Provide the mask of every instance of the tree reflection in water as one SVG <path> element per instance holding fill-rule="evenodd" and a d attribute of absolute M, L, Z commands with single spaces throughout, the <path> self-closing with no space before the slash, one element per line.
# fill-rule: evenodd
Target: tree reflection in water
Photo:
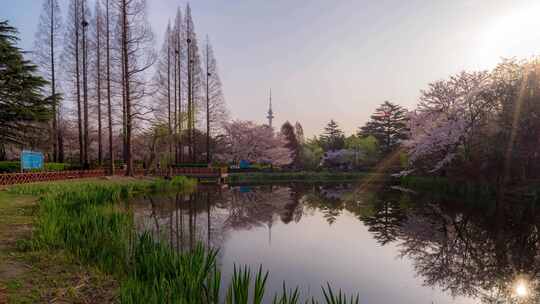
<path fill-rule="evenodd" d="M 313 185 L 296 184 L 287 186 L 232 187 L 228 189 L 206 186 L 191 194 L 167 193 L 142 197 L 134 200 L 135 219 L 138 229 L 150 231 L 178 250 L 192 248 L 196 242 L 202 242 L 211 247 L 220 248 L 232 230 L 269 229 L 269 242 L 272 225 L 277 221 L 285 224 L 301 222 L 303 216 L 317 211 L 322 213 L 329 225 L 334 224 L 344 212 L 349 212 L 359 219 L 368 229 L 374 239 L 382 246 L 392 243 L 398 248 L 400 257 L 411 260 L 416 273 L 426 285 L 441 288 L 456 296 L 474 297 L 483 303 L 538 303 L 540 299 L 540 250 L 539 233 L 540 213 L 535 202 L 515 202 L 496 200 L 460 202 L 456 200 L 433 199 L 431 195 L 419 195 L 388 189 L 375 192 L 357 191 L 350 185 Z"/>

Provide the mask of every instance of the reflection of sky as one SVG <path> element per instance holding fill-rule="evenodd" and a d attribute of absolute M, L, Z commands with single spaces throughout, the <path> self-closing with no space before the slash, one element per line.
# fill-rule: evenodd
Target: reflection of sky
<path fill-rule="evenodd" d="M 423 287 L 421 278 L 415 278 L 413 269 L 409 260 L 397 258 L 397 248 L 393 245 L 379 246 L 365 226 L 353 215 L 345 211 L 331 227 L 321 213 L 315 212 L 311 215 L 303 217 L 299 223 L 292 222 L 286 225 L 278 221 L 272 227 L 270 244 L 268 240 L 268 228 L 262 227 L 247 231 L 234 231 L 224 245 L 223 252 L 224 278 L 229 277 L 233 264 L 250 264 L 256 269 L 261 262 L 263 267 L 270 270 L 268 285 L 269 290 L 280 290 L 284 279 L 289 288 L 299 286 L 303 292 L 310 291 L 313 296 L 321 296 L 320 286 L 328 281 L 336 288 L 340 288 L 349 294 L 358 292 L 362 303 L 474 303 L 462 298 L 453 298 L 429 287 Z"/>
<path fill-rule="evenodd" d="M 493 214 L 486 214 L 484 209 L 457 202 L 434 204 L 431 197 L 386 190 L 382 187 L 375 192 L 346 192 L 354 189 L 343 185 L 295 186 L 290 187 L 270 186 L 253 187 L 248 193 L 235 188 L 222 191 L 219 199 L 214 192 L 211 213 L 211 245 L 219 248 L 219 264 L 223 271 L 224 286 L 228 285 L 233 265 L 249 264 L 255 270 L 261 264 L 270 271 L 267 289 L 270 296 L 281 290 L 284 279 L 290 289 L 299 286 L 304 295 L 321 296 L 320 286 L 328 282 L 349 294 L 358 292 L 363 303 L 477 303 L 480 299 L 452 298 L 451 291 L 456 295 L 487 295 L 503 301 L 513 294 L 523 293 L 524 287 L 513 281 L 519 278 L 528 283 L 527 289 L 536 290 L 539 284 L 532 276 L 537 270 L 536 245 L 528 241 L 536 238 L 534 219 L 538 213 L 524 219 L 521 215 L 530 213 L 527 202 L 522 205 L 500 205 L 510 207 L 507 217 L 510 229 L 501 230 L 493 229 Z M 178 211 L 173 203 L 163 196 L 152 201 L 157 208 L 153 213 L 147 201 L 135 203 L 137 223 L 142 223 L 145 229 L 155 230 L 156 222 L 152 215 L 157 215 L 157 222 L 166 239 L 177 220 Z M 197 210 L 195 237 L 206 244 L 208 235 L 207 224 L 207 193 L 203 192 L 191 196 L 197 200 L 183 203 L 184 229 L 184 249 L 188 246 L 189 237 L 188 218 L 189 206 Z"/>

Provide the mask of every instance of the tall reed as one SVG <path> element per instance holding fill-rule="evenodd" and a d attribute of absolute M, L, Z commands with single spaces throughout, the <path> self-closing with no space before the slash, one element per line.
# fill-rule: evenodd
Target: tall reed
<path fill-rule="evenodd" d="M 39 196 L 39 209 L 35 223 L 31 244 L 33 249 L 66 249 L 82 262 L 97 266 L 105 272 L 116 276 L 120 282 L 118 300 L 122 303 L 141 303 L 220 304 L 221 274 L 217 266 L 217 251 L 200 245 L 188 252 L 178 252 L 155 239 L 148 233 L 139 234 L 134 230 L 133 216 L 128 206 L 120 203 L 140 192 L 149 191 L 159 192 L 166 191 L 189 191 L 195 187 L 195 181 L 182 177 L 177 177 L 170 180 L 138 180 L 119 182 L 104 181 L 82 182 L 64 182 L 14 186 L 8 190 L 13 193 L 26 194 Z M 228 304 L 264 304 L 268 274 L 259 267 L 257 274 L 253 276 L 248 266 L 235 268 L 224 302 Z M 287 290 L 284 283 L 282 293 L 274 295 L 273 304 L 293 304 L 300 303 L 300 293 L 298 289 Z M 358 303 L 358 298 L 348 298 L 340 292 L 336 295 L 329 286 L 322 289 L 325 303 L 329 304 L 342 303 Z M 313 299 L 305 302 L 315 304 L 319 302 Z"/>

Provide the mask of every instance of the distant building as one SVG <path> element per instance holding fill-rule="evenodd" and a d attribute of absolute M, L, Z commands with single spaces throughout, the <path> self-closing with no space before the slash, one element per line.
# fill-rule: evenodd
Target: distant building
<path fill-rule="evenodd" d="M 269 105 L 269 107 L 267 115 L 268 122 L 268 126 L 272 127 L 272 122 L 274 118 L 274 114 L 272 108 L 272 93 L 270 88 Z"/>

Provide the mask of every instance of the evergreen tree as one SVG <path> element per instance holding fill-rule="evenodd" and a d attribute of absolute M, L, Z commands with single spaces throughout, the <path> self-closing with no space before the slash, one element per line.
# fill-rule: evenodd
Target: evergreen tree
<path fill-rule="evenodd" d="M 295 128 L 287 121 L 281 126 L 281 133 L 284 138 L 286 143 L 285 147 L 291 151 L 292 165 L 297 166 L 300 161 L 300 153 L 301 147 L 297 139 L 295 132 Z"/>
<path fill-rule="evenodd" d="M 324 130 L 324 132 L 320 139 L 322 147 L 326 151 L 343 149 L 345 145 L 345 137 L 343 131 L 340 129 L 338 124 L 332 119 L 327 125 Z"/>
<path fill-rule="evenodd" d="M 301 146 L 302 145 L 306 142 L 305 141 L 304 133 L 302 125 L 298 122 L 296 122 L 295 127 L 295 132 L 297 140 Z"/>
<path fill-rule="evenodd" d="M 31 136 L 39 136 L 42 125 L 50 120 L 55 98 L 51 96 L 46 98 L 43 97 L 42 93 L 48 83 L 44 78 L 36 75 L 37 71 L 37 67 L 24 58 L 22 52 L 16 45 L 18 40 L 17 35 L 17 30 L 6 21 L 0 21 L 0 146 L 4 146 L 8 143 L 13 143 L 22 145 L 26 144 L 32 139 Z"/>
<path fill-rule="evenodd" d="M 383 155 L 391 152 L 397 148 L 403 140 L 408 139 L 407 115 L 407 110 L 404 108 L 388 101 L 386 101 L 378 107 L 365 126 L 362 127 L 359 132 L 359 136 L 365 137 L 370 135 L 376 138 L 379 144 L 380 151 Z"/>

